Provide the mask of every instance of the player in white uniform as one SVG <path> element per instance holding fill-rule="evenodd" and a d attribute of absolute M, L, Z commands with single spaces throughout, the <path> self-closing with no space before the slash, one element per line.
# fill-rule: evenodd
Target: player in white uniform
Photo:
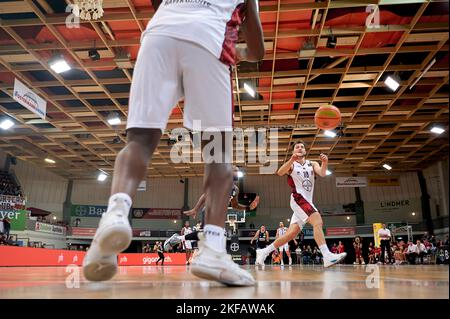
<path fill-rule="evenodd" d="M 189 265 L 191 260 L 192 253 L 192 249 L 193 249 L 191 240 L 187 240 L 185 238 L 182 242 L 183 248 L 185 249 L 186 257 L 186 265 Z M 186 220 L 185 225 L 180 232 L 182 236 L 184 236 L 190 234 L 194 231 L 192 229 L 189 225 L 189 222 L 187 221 Z"/>
<path fill-rule="evenodd" d="M 284 243 L 286 244 L 280 246 L 279 249 L 279 250 L 281 257 L 281 265 L 284 265 L 283 254 L 283 250 L 285 251 L 287 256 L 288 256 L 289 261 L 289 265 L 292 265 L 292 260 L 290 251 L 289 246 L 289 242 Z M 281 222 L 279 223 L 279 227 L 277 230 L 276 235 L 276 239 L 280 238 L 286 234 L 287 232 L 287 227 L 285 227 L 283 222 Z M 297 243 L 295 239 L 294 240 L 294 241 L 297 246 Z"/>
<path fill-rule="evenodd" d="M 321 165 L 314 161 L 306 160 L 306 150 L 305 143 L 301 141 L 296 141 L 293 146 L 293 153 L 290 159 L 284 164 L 280 168 L 277 173 L 280 177 L 288 173 L 288 183 L 292 190 L 290 203 L 293 213 L 289 228 L 286 234 L 275 240 L 272 244 L 265 248 L 257 251 L 257 256 L 255 264 L 264 265 L 264 261 L 271 252 L 293 239 L 299 234 L 304 224 L 309 223 L 313 226 L 314 238 L 322 253 L 325 267 L 329 267 L 341 261 L 346 257 L 346 253 L 336 254 L 331 253 L 327 247 L 323 230 L 323 222 L 320 213 L 313 203 L 313 195 L 315 175 L 325 176 L 328 162 L 328 157 L 324 154 L 320 154 Z"/>
<path fill-rule="evenodd" d="M 227 254 L 224 236 L 226 209 L 232 184 L 232 148 L 224 144 L 232 142 L 232 138 L 224 140 L 225 132 L 231 132 L 233 123 L 232 115 L 233 105 L 231 66 L 240 60 L 259 61 L 264 57 L 264 38 L 256 0 L 151 0 L 156 11 L 141 38 L 141 44 L 133 75 L 130 95 L 127 125 L 127 145 L 119 154 L 115 162 L 114 173 L 107 212 L 103 214 L 90 249 L 83 261 L 84 276 L 91 281 L 109 280 L 117 271 L 117 254 L 127 248 L 131 242 L 132 234 L 128 216 L 139 183 L 145 178 L 148 164 L 159 142 L 174 106 L 184 96 L 184 126 L 190 129 L 198 129 L 203 132 L 220 132 L 202 135 L 203 146 L 214 140 L 215 145 L 222 134 L 222 145 L 202 154 L 205 163 L 204 190 L 207 195 L 204 234 L 204 241 L 191 268 L 193 274 L 203 278 L 215 280 L 228 285 L 246 286 L 255 284 L 253 277 L 246 271 L 235 264 Z M 245 49 L 235 50 L 240 30 L 247 45 Z"/>

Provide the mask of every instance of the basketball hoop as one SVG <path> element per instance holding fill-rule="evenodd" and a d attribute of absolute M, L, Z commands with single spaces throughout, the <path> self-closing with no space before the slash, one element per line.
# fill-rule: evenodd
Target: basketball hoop
<path fill-rule="evenodd" d="M 103 0 L 75 0 L 75 6 L 76 4 L 79 8 L 79 15 L 80 19 L 89 21 L 90 20 L 96 20 L 102 17 L 104 12 L 103 9 L 102 4 L 103 6 Z"/>
<path fill-rule="evenodd" d="M 228 217 L 227 218 L 226 223 L 229 224 L 230 228 L 232 229 L 232 233 L 235 234 L 236 232 L 236 228 L 237 216 L 234 214 L 230 214 L 226 216 Z"/>

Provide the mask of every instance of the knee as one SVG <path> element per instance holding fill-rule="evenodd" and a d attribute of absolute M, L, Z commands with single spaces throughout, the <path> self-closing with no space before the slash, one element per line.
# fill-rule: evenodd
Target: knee
<path fill-rule="evenodd" d="M 132 128 L 127 131 L 127 144 L 133 143 L 137 144 L 145 150 L 151 149 L 153 145 L 159 141 L 161 134 L 161 129 L 148 129 L 136 128 Z"/>

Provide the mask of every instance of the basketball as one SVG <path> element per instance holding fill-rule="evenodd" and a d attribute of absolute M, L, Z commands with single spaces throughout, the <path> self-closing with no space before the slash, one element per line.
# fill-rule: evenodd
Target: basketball
<path fill-rule="evenodd" d="M 329 106 L 322 106 L 317 109 L 314 120 L 317 127 L 323 130 L 330 130 L 334 129 L 340 124 L 341 120 L 341 114 L 338 108 L 332 105 L 327 105 Z"/>

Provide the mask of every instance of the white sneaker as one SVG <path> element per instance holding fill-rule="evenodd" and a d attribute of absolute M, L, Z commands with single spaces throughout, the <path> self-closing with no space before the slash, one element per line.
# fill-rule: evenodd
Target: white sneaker
<path fill-rule="evenodd" d="M 178 238 L 179 235 L 176 233 L 174 233 L 170 238 L 165 241 L 163 247 L 165 251 L 169 251 L 169 248 L 174 246 L 182 242 Z"/>
<path fill-rule="evenodd" d="M 117 255 L 105 255 L 101 253 L 97 245 L 92 245 L 85 256 L 83 263 L 83 272 L 86 279 L 90 281 L 105 281 L 111 279 L 117 272 L 118 268 L 117 259 Z"/>
<path fill-rule="evenodd" d="M 324 262 L 324 266 L 325 268 L 330 267 L 343 260 L 347 255 L 347 253 L 343 252 L 345 253 L 337 254 L 332 254 L 328 257 L 325 257 L 323 258 Z"/>
<path fill-rule="evenodd" d="M 358 263 L 355 262 L 352 264 L 356 265 Z"/>
<path fill-rule="evenodd" d="M 257 249 L 256 252 L 256 256 L 255 265 L 260 265 L 264 266 L 265 264 L 264 265 L 265 260 L 269 254 L 267 253 L 265 249 Z"/>
<path fill-rule="evenodd" d="M 123 204 L 119 200 L 112 209 L 102 215 L 99 226 L 93 239 L 92 244 L 83 262 L 83 269 L 86 279 L 94 281 L 98 281 L 107 280 L 113 277 L 117 270 L 117 254 L 128 248 L 132 239 L 132 230 L 128 220 L 128 208 Z"/>
<path fill-rule="evenodd" d="M 289 259 L 289 265 L 292 265 L 292 259 Z"/>
<path fill-rule="evenodd" d="M 220 253 L 206 245 L 206 243 L 200 241 L 198 242 L 199 248 L 199 252 L 193 260 L 191 266 L 191 272 L 196 276 L 205 279 L 217 281 L 229 286 L 251 286 L 255 285 L 255 281 L 251 274 L 243 269 L 240 268 L 231 258 L 231 256 L 226 253 Z"/>

